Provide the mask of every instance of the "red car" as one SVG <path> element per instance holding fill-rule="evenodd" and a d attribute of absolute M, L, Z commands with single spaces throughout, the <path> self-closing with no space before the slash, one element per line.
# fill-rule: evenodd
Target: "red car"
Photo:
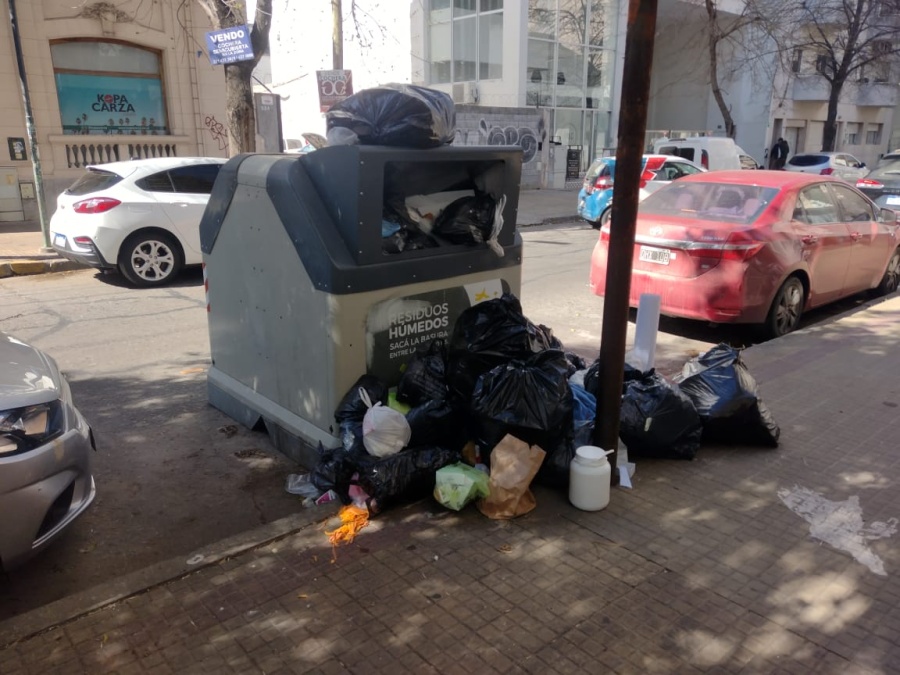
<path fill-rule="evenodd" d="M 637 306 L 641 293 L 661 295 L 662 314 L 705 321 L 762 324 L 770 337 L 783 335 L 797 328 L 802 311 L 866 290 L 888 293 L 896 291 L 900 277 L 900 253 L 896 212 L 879 208 L 847 182 L 825 176 L 779 171 L 721 171 L 684 177 L 651 195 L 639 205 L 629 304 Z M 610 224 L 602 228 L 592 258 L 590 285 L 597 295 L 605 295 Z"/>

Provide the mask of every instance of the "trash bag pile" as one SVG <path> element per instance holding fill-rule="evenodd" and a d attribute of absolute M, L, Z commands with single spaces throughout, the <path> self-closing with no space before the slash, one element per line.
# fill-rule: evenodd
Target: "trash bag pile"
<path fill-rule="evenodd" d="M 450 245 L 486 245 L 500 257 L 505 253 L 498 240 L 503 224 L 502 213 L 506 205 L 506 195 L 490 193 L 478 187 L 478 179 L 471 179 L 472 189 L 451 189 L 424 195 L 409 195 L 403 192 L 406 175 L 401 170 L 400 175 L 390 177 L 390 185 L 386 184 L 381 226 L 383 253 L 392 254 Z M 455 133 L 455 107 L 451 97 L 444 92 L 410 84 L 388 84 L 357 92 L 332 107 L 326 115 L 328 145 L 379 145 L 423 149 L 437 148 L 452 143 Z"/>
<path fill-rule="evenodd" d="M 459 510 L 474 501 L 482 513 L 491 518 L 514 518 L 533 509 L 532 479 L 553 487 L 567 487 L 570 465 L 578 447 L 591 445 L 600 374 L 597 362 L 590 365 L 566 350 L 550 329 L 527 320 L 515 295 L 509 294 L 471 306 L 459 316 L 448 343 L 437 340 L 420 347 L 407 364 L 395 392 L 372 376 L 362 375 L 334 411 L 342 445 L 334 449 L 319 448 L 319 461 L 308 482 L 292 483 L 295 493 L 307 496 L 312 488 L 377 513 L 392 505 L 430 495 L 449 509 Z M 625 367 L 619 432 L 631 458 L 694 459 L 703 441 L 777 445 L 779 432 L 737 350 L 722 344 L 688 363 L 674 382 L 654 372 Z"/>

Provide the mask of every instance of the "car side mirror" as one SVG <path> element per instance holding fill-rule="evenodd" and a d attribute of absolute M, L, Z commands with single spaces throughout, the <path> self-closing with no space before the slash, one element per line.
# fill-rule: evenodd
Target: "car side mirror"
<path fill-rule="evenodd" d="M 859 168 L 866 168 L 866 163 L 864 162 L 862 162 L 859 164 Z"/>
<path fill-rule="evenodd" d="M 879 214 L 878 222 L 893 224 L 897 223 L 897 214 L 894 210 L 885 208 L 881 208 Z"/>

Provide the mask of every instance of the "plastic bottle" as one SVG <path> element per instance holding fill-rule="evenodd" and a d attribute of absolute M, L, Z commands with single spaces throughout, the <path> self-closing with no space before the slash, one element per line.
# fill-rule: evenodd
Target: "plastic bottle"
<path fill-rule="evenodd" d="M 570 474 L 569 499 L 574 507 L 587 511 L 595 511 L 603 509 L 608 505 L 610 497 L 611 473 L 611 467 L 607 459 L 607 455 L 612 454 L 612 450 L 607 451 L 595 446 L 582 446 L 577 449 L 575 456 L 570 464 Z"/>

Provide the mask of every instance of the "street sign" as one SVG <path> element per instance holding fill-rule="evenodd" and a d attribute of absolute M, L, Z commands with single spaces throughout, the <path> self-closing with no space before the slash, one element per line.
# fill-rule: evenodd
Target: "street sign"
<path fill-rule="evenodd" d="M 320 106 L 320 112 L 325 113 L 333 106 L 353 94 L 352 79 L 352 74 L 350 70 L 324 70 L 316 72 Z"/>
<path fill-rule="evenodd" d="M 254 59 L 254 55 L 250 38 L 250 28 L 246 25 L 241 25 L 209 32 L 206 33 L 206 40 L 210 62 L 213 65 L 227 64 Z"/>

